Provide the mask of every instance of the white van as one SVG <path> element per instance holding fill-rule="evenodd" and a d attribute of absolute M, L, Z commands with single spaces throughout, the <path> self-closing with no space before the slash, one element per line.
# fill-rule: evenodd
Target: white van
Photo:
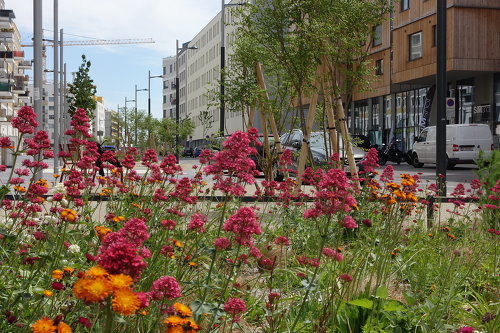
<path fill-rule="evenodd" d="M 452 169 L 456 164 L 473 163 L 479 156 L 479 151 L 484 151 L 486 158 L 490 155 L 493 148 L 493 138 L 489 126 L 484 124 L 455 124 L 446 126 L 446 149 L 447 167 Z M 414 167 L 422 167 L 424 163 L 436 164 L 436 126 L 431 126 L 424 129 L 415 140 L 412 151 L 412 160 Z"/>

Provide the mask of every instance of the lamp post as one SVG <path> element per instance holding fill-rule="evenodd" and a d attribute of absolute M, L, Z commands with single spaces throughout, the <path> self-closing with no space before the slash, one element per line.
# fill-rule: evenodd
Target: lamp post
<path fill-rule="evenodd" d="M 145 88 L 143 89 L 137 89 L 137 85 L 135 85 L 135 111 L 134 130 L 134 137 L 135 135 L 134 142 L 134 146 L 137 147 L 138 129 L 138 120 L 137 103 L 137 92 L 140 91 L 144 91 L 149 90 Z"/>
<path fill-rule="evenodd" d="M 448 86 L 447 86 L 446 63 L 446 12 L 447 8 L 446 4 L 446 0 L 437 0 L 437 53 L 436 86 L 437 119 L 436 134 L 436 175 L 438 191 L 439 196 L 446 197 L 446 171 L 447 167 L 446 148 L 446 97 Z"/>
<path fill-rule="evenodd" d="M 179 64 L 178 60 L 179 56 L 179 51 L 190 49 L 196 50 L 198 46 L 188 46 L 189 42 L 183 44 L 183 46 L 179 49 L 179 42 L 180 41 L 176 40 L 176 56 L 175 65 L 176 69 L 175 84 L 175 90 L 176 94 L 175 103 L 176 114 L 175 147 L 175 155 L 178 162 L 179 158 L 179 150 L 178 152 L 179 146 L 179 122 L 180 118 L 179 111 L 179 73 Z"/>
<path fill-rule="evenodd" d="M 163 78 L 163 75 L 159 75 L 151 76 L 151 72 L 149 69 L 148 74 L 148 117 L 151 117 L 151 89 L 150 82 L 152 78 Z M 151 133 L 150 128 L 148 128 L 148 145 L 150 145 L 150 135 Z"/>
<path fill-rule="evenodd" d="M 134 102 L 137 100 L 127 100 L 127 97 L 125 97 L 125 110 L 124 114 L 125 130 L 124 128 L 125 136 L 125 140 L 128 148 L 130 143 L 129 141 L 128 132 L 127 115 L 128 112 L 127 105 L 128 102 Z"/>

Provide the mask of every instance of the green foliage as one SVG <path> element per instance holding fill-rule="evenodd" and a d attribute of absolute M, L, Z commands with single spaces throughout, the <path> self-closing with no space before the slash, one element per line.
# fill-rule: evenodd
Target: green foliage
<path fill-rule="evenodd" d="M 96 102 L 93 97 L 94 97 L 97 91 L 92 79 L 91 79 L 89 74 L 91 65 L 91 61 L 87 60 L 85 55 L 82 55 L 82 63 L 75 75 L 73 83 L 69 84 L 69 95 L 68 99 L 70 116 L 71 114 L 72 116 L 77 108 L 82 108 L 86 110 L 89 117 L 91 120 L 93 117 L 93 111 L 96 107 Z"/>

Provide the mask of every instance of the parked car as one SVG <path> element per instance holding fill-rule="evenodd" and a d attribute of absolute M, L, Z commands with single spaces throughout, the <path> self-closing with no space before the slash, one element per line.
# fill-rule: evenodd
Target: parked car
<path fill-rule="evenodd" d="M 195 147 L 193 151 L 193 157 L 198 158 L 201 153 L 202 149 L 199 147 Z"/>
<path fill-rule="evenodd" d="M 194 157 L 194 149 L 191 147 L 187 147 L 183 149 L 182 156 L 184 157 Z"/>
<path fill-rule="evenodd" d="M 455 124 L 446 126 L 446 164 L 448 168 L 453 168 L 456 164 L 473 163 L 478 159 L 480 151 L 484 151 L 486 157 L 488 157 L 493 149 L 493 138 L 489 126 L 484 124 Z M 426 163 L 436 164 L 436 126 L 431 126 L 424 129 L 415 140 L 412 150 L 412 163 L 414 167 L 421 167 Z"/>
<path fill-rule="evenodd" d="M 116 146 L 112 145 L 102 145 L 102 150 L 104 151 L 109 150 L 115 152 L 116 150 Z"/>
<path fill-rule="evenodd" d="M 330 145 L 328 133 L 324 134 L 324 132 L 312 132 L 310 136 L 309 142 L 312 158 L 315 166 L 323 166 L 327 165 L 330 159 L 330 154 L 326 147 Z M 296 129 L 281 136 L 280 141 L 284 148 L 292 150 L 292 152 L 296 151 L 300 151 L 303 140 L 303 134 L 301 130 Z M 352 147 L 355 161 L 359 170 L 359 162 L 364 159 L 365 151 L 361 148 L 353 144 Z M 339 153 L 340 157 L 347 166 L 347 158 L 341 138 L 339 136 Z M 288 167 L 292 170 L 291 173 L 295 174 L 298 167 L 298 158 L 296 157 L 292 159 L 292 165 Z M 277 178 L 281 178 L 282 175 L 277 174 Z M 347 167 L 345 171 L 348 171 Z"/>
<path fill-rule="evenodd" d="M 261 144 L 262 145 L 256 145 L 255 148 L 257 152 L 256 154 L 253 154 L 249 156 L 255 163 L 256 167 L 257 170 L 262 172 L 264 168 L 264 164 L 263 164 L 265 157 L 266 159 L 264 145 L 265 138 L 262 134 L 258 139 Z M 275 139 L 274 141 L 274 136 L 268 136 L 268 141 L 271 154 L 272 156 L 274 153 L 274 149 L 275 149 L 274 145 Z"/>

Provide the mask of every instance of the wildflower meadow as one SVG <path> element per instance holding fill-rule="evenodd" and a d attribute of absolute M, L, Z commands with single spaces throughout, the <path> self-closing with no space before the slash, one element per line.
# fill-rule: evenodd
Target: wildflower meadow
<path fill-rule="evenodd" d="M 446 200 L 437 198 L 435 185 L 422 182 L 418 174 L 405 174 L 395 180 L 391 164 L 376 176 L 354 181 L 342 170 L 335 168 L 307 169 L 300 189 L 293 178 L 276 181 L 256 181 L 255 163 L 248 157 L 255 152 L 258 134 L 256 129 L 233 133 L 224 143 L 220 152 L 203 151 L 194 167 L 195 177 L 187 178 L 172 154 L 159 158 L 155 150 L 118 152 L 106 151 L 100 156 L 88 130 L 90 126 L 85 110 L 78 109 L 73 116 L 67 140 L 76 147 L 78 161 L 50 182 L 35 176 L 48 167 L 44 159 L 54 158 L 47 132 L 37 131 L 36 115 L 30 107 L 22 107 L 11 122 L 21 135 L 18 143 L 1 137 L 0 145 L 22 160 L 22 168 L 0 167 L 2 172 L 10 172 L 7 182 L 0 188 L 1 211 L 0 236 L 0 299 L 1 309 L 0 332 L 64 333 L 69 332 L 176 332 L 481 332 L 500 333 L 499 266 L 500 208 L 499 151 L 480 165 L 477 179 L 467 188 L 460 184 Z M 364 171 L 371 174 L 378 165 L 376 151 L 370 149 L 364 162 Z M 287 169 L 292 154 L 286 151 L 280 157 L 280 168 Z M 96 164 L 99 157 L 106 175 L 99 177 Z M 138 173 L 135 166 L 146 166 L 146 173 Z"/>

